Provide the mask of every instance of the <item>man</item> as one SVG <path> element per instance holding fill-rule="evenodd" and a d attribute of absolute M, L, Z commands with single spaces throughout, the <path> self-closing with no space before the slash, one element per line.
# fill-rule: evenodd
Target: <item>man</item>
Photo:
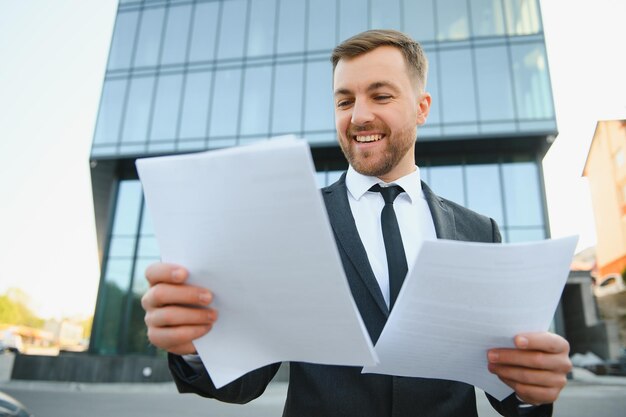
<path fill-rule="evenodd" d="M 333 51 L 335 120 L 339 143 L 350 165 L 348 172 L 338 182 L 322 190 L 351 290 L 371 338 L 375 343 L 384 326 L 397 289 L 393 281 L 395 257 L 400 251 L 404 263 L 414 260 L 420 240 L 431 238 L 499 242 L 500 236 L 494 221 L 436 196 L 420 181 L 419 170 L 415 165 L 415 144 L 417 128 L 426 122 L 432 99 L 425 89 L 427 62 L 418 43 L 396 31 L 367 31 L 344 42 Z M 361 368 L 291 363 L 289 388 L 284 416 L 477 416 L 473 386 L 458 382 L 360 373 Z M 154 345 L 168 351 L 171 371 L 181 392 L 191 392 L 229 402 L 244 403 L 261 395 L 280 364 L 263 367 L 218 390 L 214 386 L 196 354 L 191 341 L 208 332 L 217 318 L 217 312 L 209 307 L 213 296 L 209 290 L 186 285 L 187 271 L 177 265 L 154 264 L 145 272 L 151 287 L 143 299 L 149 338 Z M 516 392 L 501 403 L 490 397 L 493 407 L 505 416 L 545 416 L 551 414 L 552 406 L 564 385 L 571 366 L 568 356 L 569 345 L 562 337 L 548 333 L 535 333 L 515 336 L 516 349 L 493 349 L 488 352 L 489 369 Z M 386 204 L 375 184 L 389 188 L 391 183 L 401 186 L 393 206 L 404 249 L 390 251 L 385 232 L 381 232 L 381 212 Z"/>

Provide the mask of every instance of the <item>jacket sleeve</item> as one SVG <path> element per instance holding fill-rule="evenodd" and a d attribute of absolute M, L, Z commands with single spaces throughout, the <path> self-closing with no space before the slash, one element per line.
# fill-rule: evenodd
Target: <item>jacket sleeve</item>
<path fill-rule="evenodd" d="M 179 392 L 182 393 L 194 393 L 204 397 L 217 399 L 224 402 L 242 404 L 246 403 L 260 396 L 265 390 L 267 386 L 279 369 L 280 363 L 268 365 L 253 371 L 243 376 L 229 384 L 219 389 L 216 388 L 202 363 L 188 363 L 185 359 L 178 355 L 168 354 L 168 360 L 169 368 Z"/>

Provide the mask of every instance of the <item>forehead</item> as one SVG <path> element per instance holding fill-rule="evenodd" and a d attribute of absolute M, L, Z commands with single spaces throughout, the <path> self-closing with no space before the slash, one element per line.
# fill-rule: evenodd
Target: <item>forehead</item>
<path fill-rule="evenodd" d="M 335 69 L 333 76 L 333 84 L 334 90 L 341 89 L 353 89 L 361 85 L 369 85 L 375 82 L 386 81 L 403 86 L 411 85 L 404 56 L 400 50 L 391 46 L 381 46 L 371 51 L 353 58 L 339 60 Z"/>

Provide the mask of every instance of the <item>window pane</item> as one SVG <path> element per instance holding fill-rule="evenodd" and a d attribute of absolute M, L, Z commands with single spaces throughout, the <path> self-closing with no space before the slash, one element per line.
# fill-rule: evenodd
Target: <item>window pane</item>
<path fill-rule="evenodd" d="M 154 77 L 133 78 L 130 83 L 130 88 L 122 136 L 122 143 L 135 142 L 144 142 L 146 139 L 150 108 L 153 93 Z"/>
<path fill-rule="evenodd" d="M 259 56 L 272 54 L 274 50 L 275 24 L 276 8 L 276 0 L 257 0 L 251 2 L 251 11 L 250 22 L 247 46 L 247 56 Z"/>
<path fill-rule="evenodd" d="M 510 229 L 507 231 L 508 241 L 509 243 L 522 242 L 535 241 L 542 240 L 546 238 L 544 228 L 530 228 L 528 229 Z"/>
<path fill-rule="evenodd" d="M 243 56 L 244 49 L 245 29 L 247 10 L 247 0 L 231 0 L 223 2 L 220 26 L 220 30 L 218 54 L 218 59 L 238 58 Z"/>
<path fill-rule="evenodd" d="M 465 167 L 467 190 L 468 208 L 494 219 L 500 227 L 504 226 L 501 190 L 500 178 L 498 165 L 492 164 L 490 165 L 469 165 Z"/>
<path fill-rule="evenodd" d="M 464 206 L 463 179 L 462 166 L 436 166 L 429 169 L 430 185 L 435 194 L 455 202 Z"/>
<path fill-rule="evenodd" d="M 136 235 L 142 198 L 141 185 L 138 180 L 127 180 L 125 181 L 120 181 L 116 204 L 114 224 L 112 231 L 112 235 Z"/>
<path fill-rule="evenodd" d="M 475 50 L 476 65 L 477 69 L 478 92 L 481 120 L 507 120 L 514 119 L 515 115 L 513 102 L 511 74 L 507 50 L 505 46 L 500 47 L 480 48 Z"/>
<path fill-rule="evenodd" d="M 130 237 L 126 236 L 117 237 L 113 235 L 109 246 L 108 257 L 133 257 L 135 252 L 135 247 L 136 237 L 134 236 Z"/>
<path fill-rule="evenodd" d="M 404 31 L 415 40 L 419 42 L 431 41 L 435 39 L 433 0 L 425 0 L 421 1 L 409 0 L 403 0 L 404 2 L 403 7 Z"/>
<path fill-rule="evenodd" d="M 545 118 L 550 118 L 554 117 L 552 104 L 552 99 L 546 60 L 545 53 L 543 46 L 539 44 L 511 45 L 514 68 L 515 92 L 517 100 L 518 117 L 522 119 Z"/>
<path fill-rule="evenodd" d="M 307 67 L 306 88 L 305 127 L 305 131 L 315 130 L 334 129 L 334 112 L 332 92 L 332 67 L 330 62 L 325 61 L 309 63 Z"/>
<path fill-rule="evenodd" d="M 303 77 L 303 64 L 294 64 L 280 65 L 276 67 L 275 79 L 280 81 L 274 83 L 273 106 L 272 133 L 295 133 L 301 131 Z"/>
<path fill-rule="evenodd" d="M 156 9 L 148 9 L 143 12 L 139 32 L 138 42 L 135 55 L 134 66 L 153 66 L 157 64 L 162 30 L 164 19 L 164 8 L 158 8 Z"/>
<path fill-rule="evenodd" d="M 371 0 L 371 4 L 372 10 L 371 14 L 372 22 L 371 24 L 372 28 L 380 28 L 401 30 L 400 7 L 400 0 Z"/>
<path fill-rule="evenodd" d="M 157 259 L 160 254 L 159 249 L 157 242 L 156 237 L 152 236 L 148 236 L 144 237 L 140 237 L 139 242 L 137 256 L 142 257 L 157 257 Z"/>
<path fill-rule="evenodd" d="M 502 5 L 500 0 L 473 0 L 469 3 L 471 8 L 472 28 L 474 36 L 494 36 L 504 35 L 505 31 Z"/>
<path fill-rule="evenodd" d="M 326 186 L 326 172 L 322 171 L 319 171 L 315 172 L 315 177 L 317 188 L 322 188 Z"/>
<path fill-rule="evenodd" d="M 166 27 L 163 49 L 163 54 L 161 60 L 162 64 L 182 63 L 185 59 L 187 48 L 188 35 L 190 23 L 191 11 L 191 5 L 183 5 L 185 6 L 172 7 L 169 9 Z"/>
<path fill-rule="evenodd" d="M 241 70 L 228 69 L 217 71 L 215 77 L 215 89 L 213 95 L 210 131 L 210 136 L 232 136 L 236 135 L 239 109 L 240 85 L 241 79 Z"/>
<path fill-rule="evenodd" d="M 268 66 L 262 67 L 251 67 L 246 69 L 243 92 L 244 94 L 242 106 L 241 134 L 245 135 L 250 134 L 267 134 L 269 130 L 269 114 L 271 87 L 271 82 L 272 68 Z"/>
<path fill-rule="evenodd" d="M 212 72 L 203 72 L 199 73 L 190 73 L 187 75 L 181 119 L 180 138 L 204 138 L 206 135 L 208 115 L 211 92 L 211 82 Z"/>
<path fill-rule="evenodd" d="M 126 79 L 120 80 L 106 80 L 104 84 L 95 135 L 94 144 L 105 144 L 116 143 L 119 137 L 122 112 L 127 83 Z"/>
<path fill-rule="evenodd" d="M 338 0 L 339 6 L 339 39 L 342 41 L 350 37 L 368 29 L 368 11 L 366 7 L 363 7 L 363 0 Z"/>
<path fill-rule="evenodd" d="M 130 67 L 138 19 L 138 11 L 120 12 L 117 16 L 109 56 L 108 69 L 111 70 Z"/>
<path fill-rule="evenodd" d="M 114 288 L 114 291 L 124 294 L 128 290 L 130 282 L 130 270 L 132 262 L 131 258 L 126 259 L 109 259 L 107 263 L 105 282 L 108 288 Z M 110 294 L 106 295 L 110 297 Z"/>
<path fill-rule="evenodd" d="M 502 165 L 505 196 L 505 203 L 508 226 L 541 226 L 544 224 L 542 212 L 543 212 L 542 203 L 539 186 L 539 178 L 536 164 L 532 162 L 525 162 L 523 163 L 511 163 Z"/>
<path fill-rule="evenodd" d="M 338 180 L 345 171 L 346 170 L 339 170 L 337 171 L 328 171 L 327 174 L 327 185 L 330 185 L 334 183 Z"/>
<path fill-rule="evenodd" d="M 153 225 L 149 210 L 147 209 L 147 205 L 145 204 L 144 203 L 143 208 L 142 218 L 141 225 L 140 234 L 144 236 L 147 235 L 154 235 L 154 232 Z"/>
<path fill-rule="evenodd" d="M 131 297 L 129 320 L 127 329 L 125 353 L 129 354 L 153 354 L 155 349 L 148 340 L 147 335 L 147 329 L 144 320 L 145 312 L 141 306 L 141 297 L 146 292 L 148 287 L 147 282 L 144 276 L 146 268 L 151 264 L 158 261 L 158 258 L 149 258 L 147 259 L 138 259 L 135 265 L 135 269 L 133 275 L 133 287 L 130 295 Z"/>
<path fill-rule="evenodd" d="M 314 2 L 309 2 L 308 42 L 308 50 L 332 50 L 336 43 L 336 0 L 317 0 Z"/>
<path fill-rule="evenodd" d="M 305 9 L 305 0 L 280 1 L 277 53 L 281 54 L 283 53 L 302 52 L 304 45 Z"/>
<path fill-rule="evenodd" d="M 469 30 L 467 4 L 467 0 L 437 0 L 437 6 L 438 40 L 460 40 L 469 38 Z"/>
<path fill-rule="evenodd" d="M 450 51 L 440 51 L 441 78 L 442 76 L 441 89 L 441 98 L 443 106 L 443 113 L 442 117 L 444 122 L 472 122 L 476 120 L 476 109 L 474 85 L 473 73 L 470 50 L 450 50 Z"/>
<path fill-rule="evenodd" d="M 167 139 L 174 140 L 176 136 L 176 132 L 181 95 L 182 79 L 182 73 L 173 75 L 161 76 L 158 81 L 154 112 L 152 119 L 151 139 L 156 140 L 160 140 Z"/>
<path fill-rule="evenodd" d="M 504 0 L 504 6 L 508 31 L 508 35 L 520 35 L 536 33 L 540 31 L 539 9 L 536 0 Z"/>
<path fill-rule="evenodd" d="M 222 2 L 210 2 L 197 4 L 194 12 L 190 51 L 190 62 L 214 60 L 215 48 L 217 21 L 219 10 L 219 6 Z"/>
<path fill-rule="evenodd" d="M 94 341 L 97 351 L 104 354 L 112 354 L 118 352 L 118 348 L 120 329 L 125 309 L 125 301 L 130 281 L 132 264 L 132 259 L 108 259 L 106 267 L 106 273 L 104 277 L 104 286 L 101 297 L 103 307 L 100 322 L 101 330 L 98 334 L 98 340 Z"/>

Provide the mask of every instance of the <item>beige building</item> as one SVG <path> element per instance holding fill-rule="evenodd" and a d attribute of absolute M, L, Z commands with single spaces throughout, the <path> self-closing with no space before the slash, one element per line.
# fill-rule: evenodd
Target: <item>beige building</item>
<path fill-rule="evenodd" d="M 591 192 L 597 235 L 596 257 L 599 276 L 603 277 L 610 273 L 622 273 L 626 267 L 626 120 L 605 120 L 598 122 L 596 127 L 583 173 L 588 178 Z"/>

